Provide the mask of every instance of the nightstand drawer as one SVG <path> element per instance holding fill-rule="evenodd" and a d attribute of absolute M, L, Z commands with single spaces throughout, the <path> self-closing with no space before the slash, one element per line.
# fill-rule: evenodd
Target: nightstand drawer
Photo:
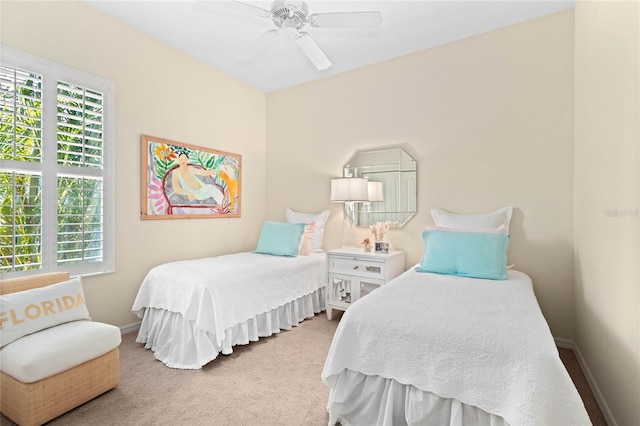
<path fill-rule="evenodd" d="M 332 256 L 329 260 L 329 273 L 335 273 L 356 275 L 364 277 L 380 278 L 384 278 L 385 274 L 385 264 L 386 263 L 354 258 L 336 257 Z"/>

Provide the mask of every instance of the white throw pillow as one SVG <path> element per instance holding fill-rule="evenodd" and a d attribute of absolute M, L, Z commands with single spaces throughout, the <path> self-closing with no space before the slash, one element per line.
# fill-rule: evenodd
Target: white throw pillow
<path fill-rule="evenodd" d="M 86 305 L 80 277 L 75 277 L 67 281 L 39 288 L 7 294 L 0 296 L 0 348 L 26 335 L 64 323 L 79 320 L 91 320 Z"/>
<path fill-rule="evenodd" d="M 312 239 L 311 250 L 313 252 L 323 252 L 322 247 L 324 228 L 331 210 L 325 210 L 319 213 L 304 213 L 296 212 L 288 208 L 285 211 L 286 220 L 290 223 L 301 223 L 308 224 L 315 221 L 314 234 Z"/>
<path fill-rule="evenodd" d="M 509 233 L 509 226 L 513 210 L 512 206 L 508 206 L 487 214 L 467 215 L 456 214 L 437 208 L 431 208 L 431 214 L 436 226 L 444 228 L 473 229 L 479 229 L 496 228 L 503 226 Z"/>

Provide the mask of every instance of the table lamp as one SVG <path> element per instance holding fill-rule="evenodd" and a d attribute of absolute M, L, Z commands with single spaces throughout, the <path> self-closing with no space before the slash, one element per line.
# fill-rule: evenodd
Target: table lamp
<path fill-rule="evenodd" d="M 345 205 L 345 210 L 343 213 L 343 246 L 353 246 L 352 238 L 353 228 L 354 225 L 351 219 L 352 214 L 355 212 L 354 206 L 355 202 L 365 202 L 369 200 L 368 180 L 364 178 L 345 177 L 343 178 L 335 178 L 331 180 L 331 194 L 330 198 L 332 202 L 343 202 Z"/>

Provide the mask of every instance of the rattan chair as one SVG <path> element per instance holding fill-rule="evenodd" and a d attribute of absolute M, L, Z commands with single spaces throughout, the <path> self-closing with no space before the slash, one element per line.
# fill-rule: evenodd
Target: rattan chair
<path fill-rule="evenodd" d="M 117 347 L 108 353 L 62 372 L 33 383 L 24 383 L 7 374 L 0 372 L 0 412 L 19 425 L 23 426 L 40 425 L 90 400 L 115 387 L 119 384 L 119 350 Z M 6 294 L 45 286 L 68 280 L 70 274 L 55 272 L 29 277 L 12 279 L 0 281 L 0 294 Z"/>

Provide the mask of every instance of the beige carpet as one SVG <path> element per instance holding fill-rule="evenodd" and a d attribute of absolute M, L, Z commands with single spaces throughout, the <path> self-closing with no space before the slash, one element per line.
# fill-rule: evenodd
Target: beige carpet
<path fill-rule="evenodd" d="M 232 355 L 219 357 L 201 370 L 177 370 L 168 368 L 154 358 L 152 353 L 135 342 L 135 333 L 124 335 L 121 347 L 121 383 L 117 388 L 52 421 L 48 425 L 243 425 L 294 425 L 325 426 L 329 420 L 326 411 L 328 389 L 322 383 L 320 377 L 326 355 L 340 315 L 335 315 L 332 322 L 323 314 L 304 321 L 300 326 L 248 345 L 235 347 Z M 586 406 L 595 412 L 591 414 L 594 425 L 604 425 L 604 420 L 587 387 L 571 351 L 562 350 L 563 357 L 579 388 L 586 392 Z M 0 425 L 13 425 L 7 418 L 1 417 Z"/>

